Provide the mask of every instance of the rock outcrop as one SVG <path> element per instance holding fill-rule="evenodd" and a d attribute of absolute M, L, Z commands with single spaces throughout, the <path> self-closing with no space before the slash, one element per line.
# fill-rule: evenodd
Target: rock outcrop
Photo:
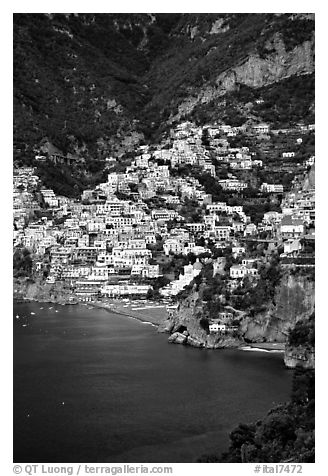
<path fill-rule="evenodd" d="M 243 84 L 252 87 L 257 88 L 268 85 L 294 75 L 307 74 L 314 71 L 314 55 L 313 42 L 307 41 L 296 47 L 291 51 L 286 51 L 284 43 L 277 34 L 272 43 L 272 53 L 264 58 L 262 58 L 258 55 L 251 55 L 239 65 L 224 73 L 219 76 L 216 82 L 223 92 L 234 90 L 237 84 Z"/>
<path fill-rule="evenodd" d="M 203 309 L 203 305 L 198 292 L 192 292 L 189 297 L 184 300 L 179 306 L 176 311 L 171 314 L 170 317 L 159 326 L 158 332 L 166 332 L 171 334 L 168 340 L 171 343 L 189 345 L 194 347 L 211 349 L 228 348 L 235 348 L 240 346 L 243 340 L 230 335 L 212 334 L 208 334 L 205 329 L 201 326 L 201 319 L 204 314 Z"/>
<path fill-rule="evenodd" d="M 315 165 L 313 164 L 311 168 L 308 173 L 307 173 L 303 183 L 303 190 L 305 191 L 316 188 L 315 187 Z"/>
<path fill-rule="evenodd" d="M 184 331 L 184 333 L 175 332 L 168 337 L 168 342 L 178 344 L 190 345 L 190 346 L 198 348 L 214 349 L 231 348 L 235 348 L 240 346 L 241 342 L 239 339 L 230 336 L 226 336 L 206 335 L 205 339 L 204 336 L 201 338 L 189 335 L 188 331 Z"/>
<path fill-rule="evenodd" d="M 251 316 L 246 313 L 239 313 L 240 325 L 238 336 L 215 334 L 208 334 L 201 324 L 202 317 L 206 317 L 199 292 L 193 291 L 159 327 L 158 331 L 170 333 L 169 342 L 211 349 L 240 347 L 245 341 L 257 343 L 264 342 L 270 343 L 277 342 L 285 343 L 290 329 L 293 329 L 296 323 L 303 320 L 307 321 L 313 313 L 315 304 L 314 293 L 314 282 L 309 276 L 288 274 L 286 273 L 277 287 L 273 301 L 269 303 L 265 312 Z M 314 368 L 314 350 L 307 351 L 303 349 L 287 346 L 286 355 L 286 366 L 295 367 L 297 362 L 307 368 Z"/>
<path fill-rule="evenodd" d="M 179 107 L 179 114 L 172 119 L 178 120 L 180 115 L 191 113 L 196 105 L 202 103 L 207 103 L 217 98 L 237 89 L 241 85 L 245 85 L 254 88 L 258 88 L 272 84 L 294 75 L 309 74 L 313 72 L 315 67 L 314 58 L 314 41 L 307 41 L 297 46 L 292 51 L 286 51 L 284 43 L 277 33 L 272 41 L 267 46 L 273 51 L 263 59 L 257 54 L 251 54 L 247 56 L 237 65 L 221 73 L 217 78 L 214 86 L 207 86 L 202 88 L 195 96 L 191 96 L 181 103 Z"/>
<path fill-rule="evenodd" d="M 292 368 L 301 367 L 307 369 L 315 369 L 315 357 L 314 348 L 310 349 L 306 347 L 300 346 L 298 347 L 286 346 L 285 351 L 284 358 L 284 362 L 287 368 Z"/>
<path fill-rule="evenodd" d="M 14 281 L 14 300 L 32 301 L 43 302 L 48 302 L 60 304 L 76 304 L 78 301 L 69 288 L 65 287 L 63 283 L 56 282 L 55 284 L 49 284 L 38 281 L 35 282 L 28 279 L 18 280 L 18 279 Z"/>

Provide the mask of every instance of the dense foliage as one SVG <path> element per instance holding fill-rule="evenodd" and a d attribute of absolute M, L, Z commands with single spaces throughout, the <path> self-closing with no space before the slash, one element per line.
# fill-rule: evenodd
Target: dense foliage
<path fill-rule="evenodd" d="M 30 277 L 32 273 L 32 259 L 29 250 L 25 248 L 20 248 L 16 247 L 14 252 L 13 259 L 13 274 L 15 278 L 24 277 Z"/>
<path fill-rule="evenodd" d="M 304 346 L 302 347 L 314 348 L 315 342 L 315 328 L 314 313 L 309 320 L 298 321 L 295 326 L 290 332 L 288 337 L 287 344 L 293 347 Z"/>
<path fill-rule="evenodd" d="M 274 84 L 258 90 L 257 92 L 265 101 L 261 104 L 256 104 L 253 111 L 256 115 L 266 122 L 272 123 L 274 127 L 285 127 L 304 120 L 308 123 L 314 123 L 314 110 L 315 78 L 313 73 L 308 75 L 294 76 Z"/>
<path fill-rule="evenodd" d="M 115 28 L 115 21 L 124 22 L 124 16 L 98 15 L 74 15 L 14 14 L 14 112 L 15 116 L 14 139 L 17 150 L 27 144 L 31 148 L 45 136 L 64 152 L 73 151 L 85 143 L 93 156 L 102 148 L 97 142 L 98 138 L 108 139 L 123 129 L 125 133 L 130 129 L 137 110 L 143 105 L 146 92 L 137 78 L 145 70 L 146 60 L 134 45 L 136 39 L 124 34 L 125 30 Z"/>
<path fill-rule="evenodd" d="M 266 308 L 267 303 L 274 298 L 276 288 L 280 281 L 282 276 L 278 257 L 274 257 L 267 266 L 261 266 L 259 270 L 260 279 L 257 282 L 255 286 L 246 279 L 244 279 L 243 285 L 238 294 L 235 295 L 234 303 L 237 308 L 243 310 L 250 310 L 250 314 L 255 314 Z"/>
<path fill-rule="evenodd" d="M 273 125 L 273 127 L 286 127 L 299 122 L 304 121 L 308 123 L 314 123 L 314 110 L 315 78 L 313 73 L 308 75 L 292 76 L 268 86 L 258 88 L 254 88 L 244 85 L 240 85 L 237 91 L 227 94 L 224 101 L 220 98 L 214 99 L 206 104 L 198 104 L 190 114 L 190 118 L 200 124 L 221 121 L 236 127 L 246 123 L 250 116 Z M 257 104 L 255 100 L 260 100 L 264 101 Z"/>
<path fill-rule="evenodd" d="M 62 166 L 57 166 L 48 160 L 44 163 L 39 163 L 37 167 L 37 173 L 45 187 L 53 189 L 56 194 L 74 198 L 78 198 L 84 189 L 91 187 L 97 183 L 97 181 L 101 182 L 107 180 L 107 174 L 102 169 L 97 161 L 91 162 L 91 160 L 87 166 L 89 169 L 89 173 L 76 167 Z"/>

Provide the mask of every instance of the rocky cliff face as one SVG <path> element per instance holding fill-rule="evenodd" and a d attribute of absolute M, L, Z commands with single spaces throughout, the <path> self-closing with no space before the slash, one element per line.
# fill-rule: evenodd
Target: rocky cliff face
<path fill-rule="evenodd" d="M 285 343 L 290 329 L 292 329 L 298 321 L 307 320 L 313 314 L 315 302 L 314 293 L 314 283 L 308 276 L 285 274 L 277 287 L 273 302 L 268 303 L 267 310 L 263 313 L 251 317 L 247 314 L 241 314 L 239 338 L 215 335 L 208 335 L 201 325 L 200 318 L 205 317 L 202 301 L 198 292 L 193 292 L 182 302 L 174 313 L 159 327 L 159 332 L 167 332 L 171 334 L 169 341 L 175 343 L 180 343 L 198 347 L 213 348 L 238 347 L 245 339 L 249 342 L 280 342 Z M 288 362 L 295 358 L 301 360 L 301 353 L 290 348 L 288 352 Z"/>
<path fill-rule="evenodd" d="M 314 71 L 314 55 L 313 42 L 307 41 L 296 47 L 291 51 L 286 51 L 284 43 L 277 33 L 272 43 L 272 53 L 262 59 L 259 55 L 251 55 L 240 64 L 219 76 L 216 82 L 223 92 L 229 91 L 236 88 L 236 85 L 243 84 L 255 88 L 262 87 L 281 80 L 292 75 L 307 74 Z"/>
<path fill-rule="evenodd" d="M 285 342 L 289 329 L 293 327 L 299 320 L 306 319 L 314 312 L 315 300 L 314 285 L 314 281 L 305 276 L 296 276 L 285 274 L 276 290 L 274 301 L 269 304 L 265 313 L 259 314 L 253 317 L 246 316 L 241 323 L 241 330 L 245 338 L 255 342 L 261 342 L 264 340 L 268 342 Z"/>
<path fill-rule="evenodd" d="M 251 54 L 242 59 L 238 64 L 218 75 L 214 86 L 208 86 L 201 89 L 195 97 L 191 96 L 179 105 L 179 114 L 172 119 L 177 120 L 181 115 L 191 113 L 195 106 L 201 103 L 207 103 L 228 93 L 237 90 L 242 84 L 254 88 L 258 88 L 269 85 L 295 75 L 309 74 L 314 72 L 314 40 L 305 42 L 297 46 L 291 51 L 286 51 L 286 47 L 279 34 L 276 34 L 272 41 L 268 43 L 268 47 L 273 51 L 263 59 L 259 54 Z"/>
<path fill-rule="evenodd" d="M 303 190 L 306 191 L 310 189 L 314 189 L 315 187 L 315 166 L 314 163 L 311 167 L 311 168 L 307 174 L 303 183 Z"/>
<path fill-rule="evenodd" d="M 178 309 L 161 325 L 159 327 L 158 331 L 170 333 L 169 342 L 173 343 L 189 345 L 196 347 L 212 349 L 237 347 L 241 344 L 242 340 L 231 336 L 209 335 L 201 325 L 200 321 L 203 316 L 203 306 L 198 292 L 192 292 L 189 297 L 185 299 L 183 303 L 180 303 Z"/>

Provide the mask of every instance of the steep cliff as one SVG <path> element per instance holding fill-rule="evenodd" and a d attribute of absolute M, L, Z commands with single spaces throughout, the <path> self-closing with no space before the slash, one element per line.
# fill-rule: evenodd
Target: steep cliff
<path fill-rule="evenodd" d="M 202 325 L 202 318 L 204 315 L 203 305 L 198 291 L 194 291 L 186 298 L 163 324 L 158 327 L 158 332 L 166 332 L 170 333 L 169 342 L 173 343 L 189 345 L 195 347 L 199 347 L 211 349 L 215 349 L 229 347 L 237 347 L 243 342 L 239 338 L 232 336 L 224 336 L 212 334 L 208 334 Z"/>
<path fill-rule="evenodd" d="M 209 335 L 206 331 L 202 321 L 208 316 L 204 303 L 201 298 L 202 292 L 194 290 L 186 299 L 182 301 L 168 319 L 159 327 L 159 332 L 167 332 L 171 334 L 169 342 L 181 343 L 199 347 L 213 348 L 236 347 L 245 342 L 286 342 L 290 330 L 294 328 L 296 323 L 300 321 L 307 321 L 314 312 L 315 299 L 314 294 L 314 282 L 311 276 L 299 274 L 294 275 L 284 271 L 280 282 L 276 287 L 273 299 L 268 303 L 265 311 L 251 316 L 250 313 L 238 313 L 240 326 L 238 333 L 233 336 Z M 288 355 L 292 356 L 294 345 L 292 344 Z"/>
<path fill-rule="evenodd" d="M 307 173 L 303 183 L 303 190 L 306 191 L 310 189 L 314 189 L 315 187 L 315 165 L 313 164 L 310 169 L 308 173 Z"/>
<path fill-rule="evenodd" d="M 287 77 L 297 74 L 307 74 L 314 71 L 314 59 L 313 42 L 307 41 L 296 47 L 291 51 L 287 51 L 284 43 L 279 34 L 276 34 L 272 42 L 272 53 L 262 59 L 259 55 L 251 55 L 239 65 L 226 72 L 219 76 L 216 82 L 223 91 L 228 91 L 235 88 L 239 84 L 244 84 L 251 87 L 258 88 L 281 80 Z"/>
<path fill-rule="evenodd" d="M 313 312 L 309 319 L 305 319 L 298 321 L 294 327 L 290 332 L 287 339 L 284 359 L 285 365 L 289 368 L 301 367 L 305 369 L 315 369 L 315 318 Z"/>
<path fill-rule="evenodd" d="M 306 41 L 300 45 L 296 46 L 292 51 L 287 51 L 281 36 L 277 33 L 270 44 L 272 51 L 269 55 L 263 58 L 258 54 L 253 53 L 241 60 L 240 63 L 219 74 L 215 81 L 214 86 L 208 86 L 201 89 L 195 97 L 190 97 L 179 106 L 179 114 L 174 117 L 174 121 L 182 115 L 188 114 L 200 103 L 205 104 L 228 93 L 239 89 L 240 85 L 244 85 L 254 88 L 260 88 L 282 80 L 295 75 L 309 74 L 314 72 L 314 41 Z"/>
<path fill-rule="evenodd" d="M 310 315 L 314 312 L 315 300 L 315 295 L 314 291 L 315 285 L 311 277 L 300 275 L 292 275 L 287 271 L 283 276 L 280 283 L 276 289 L 274 298 L 272 302 L 268 303 L 268 307 L 264 313 L 258 314 L 253 317 L 247 316 L 241 321 L 241 331 L 246 339 L 256 342 L 260 342 L 264 340 L 268 342 L 285 342 L 289 331 L 299 321 L 303 319 L 308 319 Z"/>

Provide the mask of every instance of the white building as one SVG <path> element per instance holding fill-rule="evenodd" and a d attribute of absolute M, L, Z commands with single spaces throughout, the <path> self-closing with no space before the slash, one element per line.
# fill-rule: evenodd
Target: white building
<path fill-rule="evenodd" d="M 176 255 L 181 254 L 183 250 L 183 245 L 179 239 L 173 238 L 169 238 L 164 242 L 163 247 L 166 256 L 167 256 L 171 253 L 175 254 Z"/>
<path fill-rule="evenodd" d="M 42 197 L 45 203 L 50 207 L 55 208 L 53 207 L 58 207 L 59 204 L 58 199 L 52 189 L 42 189 L 41 192 Z"/>
<path fill-rule="evenodd" d="M 236 179 L 226 179 L 222 180 L 219 180 L 218 182 L 221 187 L 225 190 L 231 190 L 240 191 L 248 187 L 247 183 L 246 182 L 242 182 Z"/>
<path fill-rule="evenodd" d="M 258 271 L 256 268 L 248 267 L 244 265 L 232 265 L 230 269 L 230 277 L 233 279 L 243 278 L 246 276 L 250 276 L 257 277 L 258 275 Z"/>
<path fill-rule="evenodd" d="M 280 231 L 283 238 L 286 237 L 292 237 L 296 238 L 302 236 L 304 233 L 304 225 L 303 221 L 296 219 L 291 219 L 293 218 L 288 215 L 282 218 L 280 225 Z"/>
<path fill-rule="evenodd" d="M 260 188 L 261 192 L 274 193 L 283 193 L 284 189 L 282 184 L 273 184 L 263 183 Z"/>
<path fill-rule="evenodd" d="M 202 268 L 202 264 L 200 262 L 198 258 L 197 259 L 193 266 L 191 264 L 184 266 L 184 273 L 179 275 L 179 279 L 171 282 L 166 286 L 159 291 L 163 296 L 167 296 L 167 297 L 176 295 L 192 282 L 193 279 L 200 274 Z"/>
<path fill-rule="evenodd" d="M 100 292 L 102 295 L 111 298 L 131 296 L 146 297 L 148 291 L 152 289 L 152 287 L 148 285 L 126 284 L 108 284 L 101 287 Z"/>
<path fill-rule="evenodd" d="M 291 158 L 295 157 L 295 152 L 283 152 L 282 155 L 283 158 Z"/>
<path fill-rule="evenodd" d="M 246 225 L 244 232 L 244 236 L 249 236 L 256 235 L 257 233 L 257 228 L 255 224 L 251 223 L 250 223 Z"/>
<path fill-rule="evenodd" d="M 217 322 L 213 322 L 209 324 L 209 332 L 212 333 L 225 332 L 227 328 L 227 325 L 225 324 L 221 324 Z"/>
<path fill-rule="evenodd" d="M 261 124 L 255 125 L 253 127 L 253 131 L 257 134 L 268 134 L 270 131 L 270 126 L 268 124 L 264 123 L 259 123 Z"/>
<path fill-rule="evenodd" d="M 285 254 L 289 254 L 298 253 L 301 249 L 302 247 L 299 239 L 288 239 L 288 240 L 284 242 L 284 252 Z"/>
<path fill-rule="evenodd" d="M 239 246 L 233 246 L 232 249 L 232 256 L 235 258 L 240 255 L 245 254 L 246 250 L 245 247 Z"/>

